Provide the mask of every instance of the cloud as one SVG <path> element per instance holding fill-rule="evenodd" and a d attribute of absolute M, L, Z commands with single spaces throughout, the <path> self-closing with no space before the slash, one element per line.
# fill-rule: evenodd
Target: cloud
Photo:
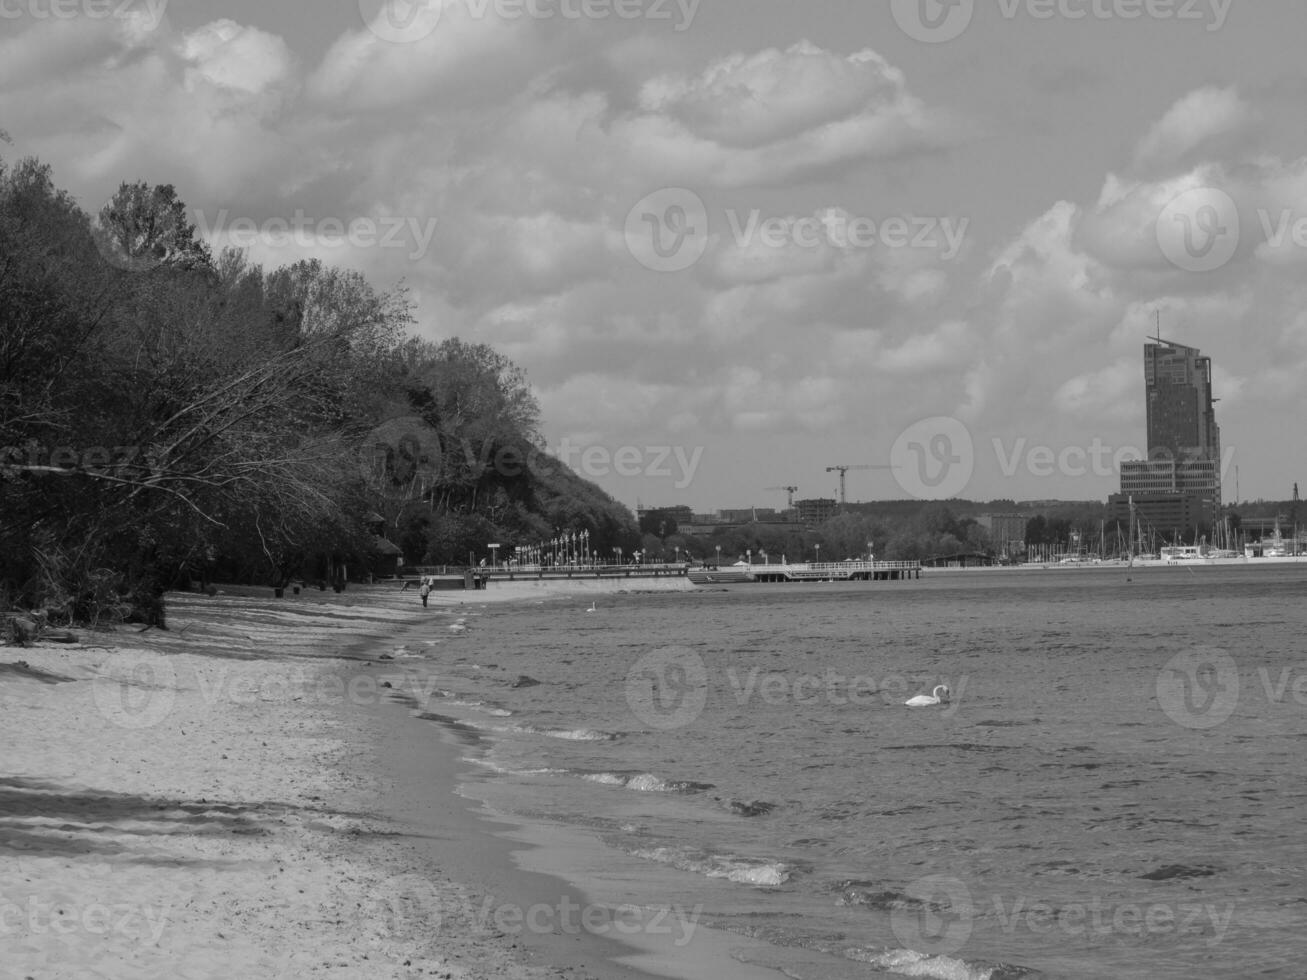
<path fill-rule="evenodd" d="M 894 374 L 915 374 L 959 367 L 971 361 L 972 346 L 968 324 L 955 321 L 942 324 L 928 334 L 910 337 L 897 346 L 884 351 L 878 359 L 877 369 Z"/>
<path fill-rule="evenodd" d="M 1135 156 L 1136 167 L 1143 171 L 1165 170 L 1178 165 L 1188 156 L 1216 138 L 1236 134 L 1256 120 L 1257 115 L 1252 106 L 1240 97 L 1236 88 L 1205 87 L 1189 93 L 1174 104 L 1160 121 L 1154 124 L 1138 145 Z"/>
<path fill-rule="evenodd" d="M 327 112 L 346 115 L 366 111 L 405 109 L 425 115 L 435 109 L 450 111 L 494 103 L 510 95 L 547 65 L 549 52 L 563 48 L 567 37 L 579 31 L 550 29 L 547 23 L 527 17 L 507 19 L 493 15 L 493 4 L 487 15 L 480 16 L 466 0 L 431 0 L 418 11 L 411 40 L 392 40 L 378 23 L 390 5 L 383 2 L 371 25 L 344 33 L 328 50 L 320 66 L 307 78 L 309 97 Z"/>
<path fill-rule="evenodd" d="M 843 57 L 804 41 L 785 50 L 769 49 L 750 55 L 737 54 L 712 63 L 698 75 L 668 74 L 646 82 L 639 95 L 640 112 L 621 121 L 614 130 L 633 157 L 678 180 L 710 187 L 765 185 L 810 178 L 828 169 L 863 161 L 937 149 L 949 143 L 946 122 L 908 92 L 904 75 L 869 48 Z"/>
<path fill-rule="evenodd" d="M 295 65 L 290 50 L 281 38 L 249 27 L 243 27 L 230 20 L 219 20 L 181 38 L 178 47 L 181 56 L 190 66 L 187 72 L 187 88 L 193 91 L 203 81 L 219 87 L 251 94 L 256 94 L 286 83 L 294 75 Z"/>
<path fill-rule="evenodd" d="M 1107 420 L 1118 423 L 1135 421 L 1140 418 L 1143 406 L 1139 396 L 1141 373 L 1139 359 L 1126 357 L 1117 360 L 1107 366 L 1075 376 L 1062 383 L 1053 394 L 1053 406 L 1060 412 L 1092 425 Z"/>

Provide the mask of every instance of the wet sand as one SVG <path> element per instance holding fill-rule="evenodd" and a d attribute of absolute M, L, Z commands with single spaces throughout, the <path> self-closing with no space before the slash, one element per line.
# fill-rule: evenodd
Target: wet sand
<path fill-rule="evenodd" d="M 425 611 L 414 593 L 389 584 L 335 594 L 313 591 L 275 601 L 268 590 L 225 590 L 220 596 L 169 595 L 169 630 L 79 631 L 79 644 L 0 648 L 0 936 L 6 977 L 442 978 L 642 980 L 650 975 L 731 978 L 725 949 L 705 940 L 667 960 L 655 950 L 640 959 L 647 973 L 616 961 L 638 953 L 612 916 L 565 879 L 569 859 L 560 839 L 551 847 L 548 830 L 495 822 L 455 788 L 470 775 L 456 730 L 421 719 L 416 700 L 405 700 L 405 660 L 432 660 L 432 635 L 446 635 L 477 608 L 521 597 L 516 589 L 436 594 Z M 523 870 L 525 854 L 554 874 Z"/>

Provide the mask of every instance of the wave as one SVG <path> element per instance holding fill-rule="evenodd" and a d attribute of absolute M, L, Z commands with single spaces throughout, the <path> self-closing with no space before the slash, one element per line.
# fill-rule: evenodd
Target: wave
<path fill-rule="evenodd" d="M 713 784 L 683 780 L 664 779 L 651 773 L 625 774 L 614 772 L 572 772 L 586 781 L 643 792 L 690 794 L 701 792 L 714 788 Z"/>
<path fill-rule="evenodd" d="M 627 852 L 636 857 L 657 862 L 712 878 L 722 878 L 738 883 L 764 887 L 780 887 L 788 881 L 792 868 L 781 861 L 770 861 L 711 854 L 663 846 L 659 847 L 631 849 Z"/>
<path fill-rule="evenodd" d="M 504 765 L 488 757 L 480 756 L 468 756 L 465 761 L 488 770 L 497 775 L 524 776 L 559 775 L 564 774 L 565 770 L 553 768 L 515 768 Z"/>
<path fill-rule="evenodd" d="M 484 714 L 494 717 L 501 718 L 511 717 L 514 713 L 510 710 L 486 706 L 486 702 L 477 700 L 470 701 L 454 698 L 456 699 L 448 701 L 448 706 L 472 709 Z M 447 692 L 440 692 L 447 697 L 455 697 Z"/>
<path fill-rule="evenodd" d="M 871 965 L 881 970 L 904 976 L 927 978 L 934 980 L 1036 980 L 1044 976 L 1041 972 L 1010 964 L 967 961 L 944 955 L 931 955 L 908 949 L 875 950 L 851 949 L 844 952 L 846 958 Z"/>
<path fill-rule="evenodd" d="M 619 734 L 605 732 L 589 729 L 561 730 L 543 730 L 530 727 L 525 727 L 519 730 L 525 734 L 535 734 L 550 738 L 569 741 L 590 742 L 614 741 L 620 738 Z"/>

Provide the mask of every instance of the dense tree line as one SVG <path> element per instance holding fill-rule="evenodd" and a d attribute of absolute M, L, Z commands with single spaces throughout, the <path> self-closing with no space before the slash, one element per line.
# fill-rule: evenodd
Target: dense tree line
<path fill-rule="evenodd" d="M 126 184 L 94 219 L 55 185 L 48 167 L 30 159 L 9 167 L 0 159 L 0 605 L 41 610 L 53 621 L 137 620 L 161 624 L 163 590 L 212 577 L 282 585 L 292 577 L 367 567 L 381 531 L 401 546 L 408 563 L 456 562 L 491 540 L 528 541 L 564 530 L 588 530 L 597 548 L 639 542 L 631 513 L 539 450 L 538 406 L 521 371 L 492 349 L 451 339 L 435 345 L 410 336 L 411 311 L 403 289 L 379 293 L 362 276 L 308 260 L 266 271 L 233 249 L 211 256 L 172 187 Z"/>

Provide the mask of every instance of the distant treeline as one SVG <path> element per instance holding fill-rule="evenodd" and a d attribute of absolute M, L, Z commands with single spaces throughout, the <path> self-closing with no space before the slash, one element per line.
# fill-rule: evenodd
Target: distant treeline
<path fill-rule="evenodd" d="M 1108 552 L 1124 548 L 1129 531 L 1107 521 L 1107 504 L 1097 501 L 1045 501 L 1027 504 L 1005 499 L 985 502 L 956 499 L 942 502 L 911 499 L 846 504 L 843 511 L 823 524 L 799 532 L 778 524 L 761 522 L 721 528 L 706 536 L 690 534 L 678 524 L 676 509 L 652 509 L 641 513 L 641 529 L 645 534 L 645 554 L 716 560 L 719 548 L 723 562 L 765 553 L 769 559 L 840 561 L 873 553 L 878 560 L 922 560 L 958 554 L 1001 554 L 1011 542 L 996 542 L 978 519 L 985 515 L 1019 515 L 1027 518 L 1024 546 L 1068 547 L 1076 535 L 1082 547 L 1095 551 L 1101 544 Z M 1296 510 L 1292 501 L 1259 501 L 1225 509 L 1232 531 L 1239 531 L 1243 518 L 1280 518 L 1292 526 Z M 1307 509 L 1299 508 L 1298 521 L 1307 523 Z M 1210 536 L 1210 526 L 1201 530 Z"/>
<path fill-rule="evenodd" d="M 308 260 L 267 271 L 232 249 L 211 256 L 171 186 L 125 185 L 94 219 L 54 184 L 48 167 L 30 158 L 10 167 L 0 160 L 0 606 L 39 610 L 49 622 L 132 620 L 161 624 L 165 589 L 215 579 L 283 585 L 294 577 L 325 578 L 397 563 L 382 538 L 398 544 L 407 563 L 459 563 L 491 541 L 536 541 L 564 531 L 588 531 L 593 549 L 638 548 L 640 539 L 631 512 L 539 450 L 538 407 L 522 372 L 497 351 L 451 339 L 437 345 L 410 336 L 412 314 L 403 288 L 379 293 L 362 276 Z"/>

